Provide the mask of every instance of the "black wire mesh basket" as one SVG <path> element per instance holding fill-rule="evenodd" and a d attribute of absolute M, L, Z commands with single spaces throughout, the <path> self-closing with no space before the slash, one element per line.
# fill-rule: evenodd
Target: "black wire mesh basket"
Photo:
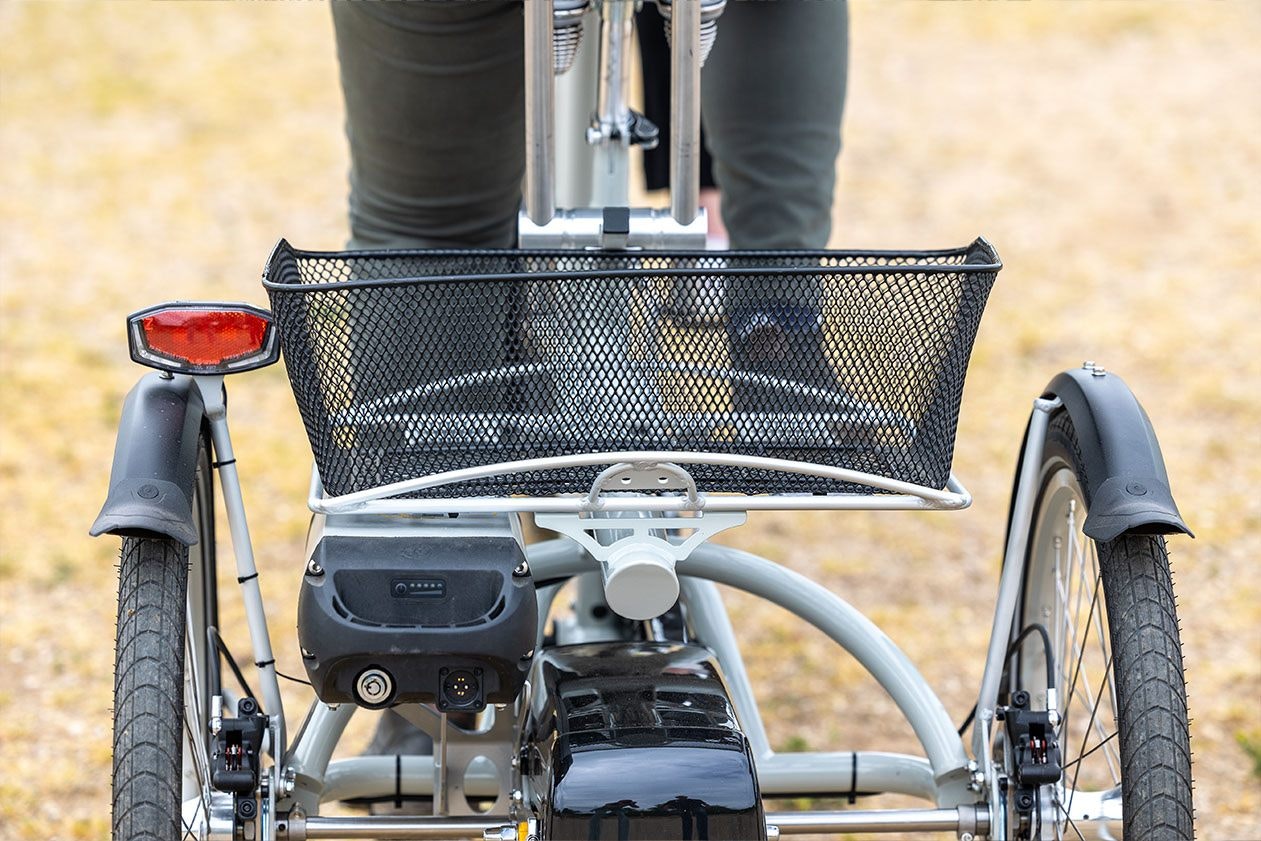
<path fill-rule="evenodd" d="M 436 251 L 304 252 L 279 242 L 264 273 L 288 373 L 326 494 L 336 496 L 445 472 L 525 460 L 594 453 L 661 451 L 754 456 L 847 469 L 940 489 L 949 478 L 959 405 L 969 356 L 985 302 L 1002 263 L 989 243 L 980 238 L 967 247 L 941 251 L 712 252 Z M 700 491 L 752 494 L 874 493 L 863 483 L 749 466 L 684 463 Z M 548 496 L 589 491 L 600 467 L 564 466 L 479 477 L 400 495 L 414 497 Z"/>

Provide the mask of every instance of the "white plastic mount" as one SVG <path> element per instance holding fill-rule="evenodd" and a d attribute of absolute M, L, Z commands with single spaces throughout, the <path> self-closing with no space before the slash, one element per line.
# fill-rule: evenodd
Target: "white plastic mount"
<path fill-rule="evenodd" d="M 565 535 L 579 544 L 601 565 L 606 600 L 613 612 L 632 620 L 648 620 L 664 613 L 678 600 L 679 586 L 675 565 L 716 533 L 744 524 L 747 514 L 741 511 L 702 511 L 693 477 L 673 462 L 644 462 L 614 464 L 596 477 L 583 513 L 535 513 L 537 526 Z M 667 516 L 647 511 L 601 511 L 602 503 L 610 493 L 646 491 L 685 491 L 689 501 L 690 516 Z"/>

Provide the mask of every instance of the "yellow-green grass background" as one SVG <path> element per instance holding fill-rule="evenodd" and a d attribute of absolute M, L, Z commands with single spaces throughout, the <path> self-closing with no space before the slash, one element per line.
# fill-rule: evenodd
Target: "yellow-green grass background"
<path fill-rule="evenodd" d="M 1055 372 L 1091 358 L 1122 374 L 1141 397 L 1161 436 L 1176 496 L 1198 539 L 1171 539 L 1189 682 L 1199 830 L 1204 839 L 1261 838 L 1261 780 L 1254 768 L 1261 743 L 1261 431 L 1261 2 L 879 2 L 853 4 L 851 76 L 833 241 L 836 247 L 941 247 L 988 235 L 1006 260 L 971 361 L 954 466 L 977 500 L 963 514 L 763 514 L 729 539 L 817 577 L 868 613 L 919 663 L 953 715 L 962 719 L 981 674 L 1012 469 L 1030 401 Z M 0 839 L 93 839 L 108 836 L 111 684 L 116 542 L 85 536 L 106 490 L 114 427 L 123 395 L 142 371 L 127 360 L 124 315 L 170 297 L 266 301 L 257 278 L 270 245 L 282 234 L 303 247 L 337 248 L 343 240 L 346 155 L 328 8 L 313 3 L 143 4 L 2 1 L 0 5 L 0 672 Z M 733 594 L 730 601 L 775 744 L 780 748 L 915 748 L 890 702 L 849 658 L 775 608 Z M 293 628 L 310 452 L 278 366 L 230 382 L 238 457 L 279 663 L 299 672 Z"/>

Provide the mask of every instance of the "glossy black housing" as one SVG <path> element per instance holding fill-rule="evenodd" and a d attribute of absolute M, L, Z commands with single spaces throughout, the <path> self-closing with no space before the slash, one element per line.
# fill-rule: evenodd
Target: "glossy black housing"
<path fill-rule="evenodd" d="M 358 675 L 369 667 L 387 671 L 393 681 L 393 692 L 376 706 L 410 702 L 445 704 L 441 690 L 447 675 L 465 673 L 477 679 L 479 689 L 461 709 L 477 710 L 489 703 L 512 703 L 523 686 L 537 632 L 537 602 L 532 577 L 513 573 L 525 560 L 520 544 L 514 538 L 487 536 L 435 537 L 325 537 L 317 544 L 301 586 L 298 611 L 298 635 L 305 668 L 318 697 L 328 703 L 356 702 L 353 690 Z"/>
<path fill-rule="evenodd" d="M 564 646 L 540 654 L 537 694 L 527 728 L 524 767 L 537 801 L 532 804 L 542 823 L 542 836 L 551 839 L 766 839 L 765 821 L 751 750 L 739 726 L 712 652 L 688 643 L 615 643 Z"/>

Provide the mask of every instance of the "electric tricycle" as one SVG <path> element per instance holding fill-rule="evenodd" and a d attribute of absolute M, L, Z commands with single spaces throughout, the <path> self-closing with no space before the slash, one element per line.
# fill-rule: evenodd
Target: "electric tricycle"
<path fill-rule="evenodd" d="M 972 499 L 951 468 L 964 371 L 1001 260 L 987 240 L 938 251 L 707 252 L 695 188 L 698 61 L 723 3 L 672 3 L 674 191 L 669 209 L 629 209 L 624 198 L 627 148 L 652 136 L 624 101 L 629 0 L 533 0 L 525 5 L 528 175 L 516 250 L 308 252 L 279 242 L 262 276 L 271 305 L 171 302 L 136 312 L 127 323 L 132 358 L 154 369 L 126 397 L 107 499 L 92 533 L 121 535 L 113 780 L 114 838 L 215 839 L 774 839 L 790 834 L 941 833 L 961 839 L 1180 838 L 1192 835 L 1188 731 L 1178 628 L 1163 534 L 1189 532 L 1173 500 L 1155 432 L 1122 378 L 1092 363 L 1058 374 L 1034 401 L 1017 467 L 987 658 L 972 714 L 961 728 L 896 643 L 838 595 L 773 561 L 708 540 L 766 511 L 963 510 Z M 228 424 L 226 378 L 278 361 L 281 353 L 313 452 L 310 539 L 296 564 L 298 648 L 314 698 L 295 734 L 288 728 Z M 771 749 L 718 584 L 768 599 L 823 632 L 867 669 L 908 721 L 923 750 L 915 755 L 868 751 L 777 753 Z M 220 635 L 215 495 L 221 496 L 252 647 L 247 663 L 232 658 Z M 412 752 L 332 758 L 349 720 L 362 710 L 389 710 L 422 736 Z M 764 799 L 910 794 L 923 808 L 768 811 Z M 555 73 L 574 60 L 568 94 L 597 116 L 579 142 L 553 140 Z M 425 814 L 328 814 L 337 802 L 408 802 Z M 577 174 L 602 179 L 595 205 L 556 208 Z M 598 51 L 577 47 L 582 26 L 600 32 Z M 523 517 L 557 537 L 527 543 Z M 551 610 L 563 587 L 570 610 Z"/>

